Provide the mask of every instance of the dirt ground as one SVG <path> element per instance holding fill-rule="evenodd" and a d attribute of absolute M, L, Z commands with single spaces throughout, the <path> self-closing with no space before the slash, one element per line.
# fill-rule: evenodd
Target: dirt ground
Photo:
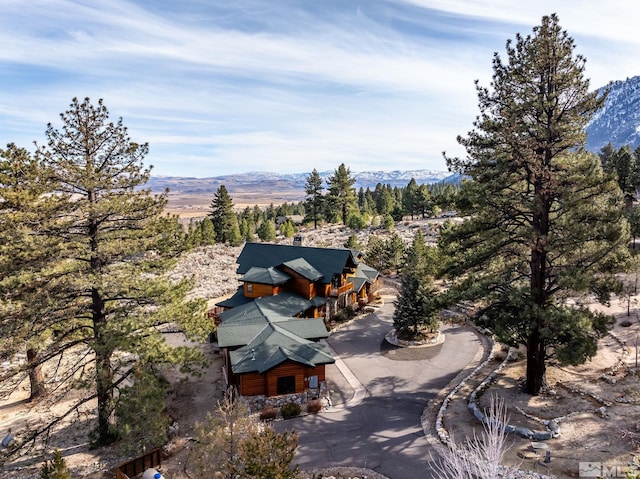
<path fill-rule="evenodd" d="M 538 397 L 532 397 L 523 393 L 521 387 L 525 372 L 525 361 L 521 350 L 517 361 L 508 363 L 481 398 L 481 408 L 488 408 L 491 394 L 503 398 L 508 407 L 511 425 L 529 428 L 533 431 L 546 431 L 543 420 L 556 419 L 560 426 L 560 436 L 546 441 L 551 458 L 550 462 L 544 463 L 546 450 L 533 450 L 531 441 L 514 435 L 510 436 L 511 448 L 504 459 L 506 464 L 520 464 L 520 469 L 563 478 L 579 477 L 579 463 L 602 463 L 610 473 L 612 467 L 625 467 L 639 450 L 640 429 L 640 386 L 636 357 L 640 326 L 637 309 L 627 316 L 626 302 L 614 301 L 610 308 L 593 305 L 593 307 L 615 315 L 616 323 L 610 334 L 600 341 L 598 353 L 590 362 L 577 367 L 550 366 L 547 370 L 547 382 L 550 389 Z M 467 410 L 467 396 L 507 355 L 499 345 L 496 359 L 457 394 L 445 413 L 444 424 L 457 443 L 482 431 L 482 426 Z"/>
<path fill-rule="evenodd" d="M 640 295 L 631 300 L 631 316 L 627 317 L 627 301 L 614 300 L 609 308 L 593 305 L 617 317 L 612 333 L 618 340 L 609 335 L 601 341 L 599 352 L 593 360 L 579 367 L 548 367 L 547 381 L 552 389 L 535 399 L 520 392 L 520 380 L 524 375 L 523 359 L 508 364 L 482 398 L 481 405 L 486 408 L 490 394 L 496 394 L 506 399 L 512 424 L 536 430 L 545 430 L 539 420 L 559 419 L 561 431 L 560 437 L 547 441 L 552 461 L 546 464 L 533 454 L 530 441 L 515 436 L 505 462 L 521 464 L 521 468 L 559 477 L 577 477 L 579 462 L 600 462 L 609 466 L 626 465 L 638 448 L 629 431 L 640 435 L 640 387 L 636 357 L 636 346 L 640 333 Z M 220 355 L 212 345 L 203 343 L 202 347 L 211 364 L 202 376 L 179 381 L 177 374 L 169 373 L 173 380 L 168 409 L 176 422 L 176 434 L 166 449 L 170 455 L 162 463 L 166 479 L 190 479 L 187 473 L 194 423 L 204 421 L 208 412 L 214 410 L 223 390 Z M 85 412 L 74 419 L 74 428 L 66 424 L 54 435 L 46 451 L 59 448 L 73 471 L 73 477 L 113 478 L 113 467 L 131 458 L 114 447 L 94 451 L 89 449 L 87 433 L 92 425 L 93 404 L 89 404 Z M 222 293 L 213 278 L 218 278 L 232 291 L 237 285 L 233 276 L 224 276 L 219 273 L 221 268 L 234 272 L 235 251 L 226 256 L 214 248 L 197 252 L 198 257 L 186 261 L 185 271 L 193 273 L 203 286 L 202 297 L 214 297 Z M 29 387 L 25 382 L 13 395 L 0 401 L 0 439 L 11 428 L 17 436 L 38 418 L 56 410 L 46 403 L 32 404 L 26 402 Z M 484 378 L 481 373 L 454 397 L 444 417 L 445 426 L 459 442 L 482 428 L 467 410 L 467 395 Z M 20 457 L 0 469 L 0 477 L 15 479 L 36 479 L 45 456 L 41 453 L 26 457 Z M 326 246 L 342 243 L 350 232 L 333 225 L 326 231 L 310 231 L 305 234 L 305 244 L 314 245 L 316 239 Z M 405 225 L 404 232 L 412 237 L 416 227 L 422 227 L 427 234 L 435 228 L 427 221 L 414 225 Z M 497 359 L 489 365 L 494 368 L 500 363 Z M 180 342 L 176 334 L 170 340 Z M 499 360 L 506 352 L 498 352 Z M 402 232 L 402 224 L 396 230 Z"/>

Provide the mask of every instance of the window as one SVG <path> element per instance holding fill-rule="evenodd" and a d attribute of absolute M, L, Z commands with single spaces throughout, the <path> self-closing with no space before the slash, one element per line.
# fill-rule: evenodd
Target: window
<path fill-rule="evenodd" d="M 248 294 L 252 294 L 253 290 L 253 284 L 251 283 L 247 283 L 247 292 Z"/>
<path fill-rule="evenodd" d="M 277 394 L 290 394 L 295 392 L 295 376 L 287 376 L 283 377 L 277 377 Z"/>

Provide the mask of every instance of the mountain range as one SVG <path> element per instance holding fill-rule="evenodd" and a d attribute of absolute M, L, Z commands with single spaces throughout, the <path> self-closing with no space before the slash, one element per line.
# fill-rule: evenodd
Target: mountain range
<path fill-rule="evenodd" d="M 616 149 L 629 144 L 634 149 L 640 146 L 640 75 L 626 80 L 612 82 L 605 87 L 599 89 L 597 93 L 602 94 L 608 89 L 608 95 L 603 106 L 592 118 L 586 128 L 587 136 L 587 150 L 598 153 L 600 149 L 610 142 Z"/>
<path fill-rule="evenodd" d="M 599 94 L 609 91 L 603 108 L 596 113 L 586 127 L 587 137 L 587 149 L 597 154 L 609 141 L 617 148 L 628 144 L 634 149 L 640 146 L 640 75 L 626 80 L 612 82 L 608 85 L 597 90 Z M 270 172 L 250 172 L 206 178 L 174 177 L 155 176 L 150 179 L 149 185 L 154 192 L 162 192 L 168 187 L 173 194 L 196 195 L 213 195 L 221 185 L 225 185 L 229 192 L 248 191 L 259 191 L 266 189 L 285 191 L 300 191 L 303 196 L 305 182 L 309 173 L 289 174 L 281 174 Z M 456 182 L 460 177 L 449 172 L 425 170 L 370 171 L 351 173 L 356 180 L 355 188 L 374 189 L 378 183 L 394 186 L 406 186 L 412 177 L 419 183 Z M 319 172 L 323 180 L 334 173 L 333 171 Z"/>
<path fill-rule="evenodd" d="M 224 185 L 230 193 L 241 191 L 261 191 L 267 189 L 286 191 L 294 190 L 302 192 L 300 196 L 304 196 L 305 182 L 310 173 L 283 174 L 268 172 L 248 172 L 207 178 L 158 176 L 151 177 L 148 184 L 154 192 L 162 192 L 168 187 L 173 194 L 192 195 L 204 194 L 212 196 L 220 186 Z M 445 171 L 425 170 L 405 170 L 360 172 L 352 173 L 352 177 L 356 178 L 355 188 L 374 189 L 377 184 L 396 186 L 406 186 L 413 177 L 418 184 L 425 184 L 441 182 L 458 182 L 458 176 Z M 318 172 L 325 181 L 334 171 Z"/>

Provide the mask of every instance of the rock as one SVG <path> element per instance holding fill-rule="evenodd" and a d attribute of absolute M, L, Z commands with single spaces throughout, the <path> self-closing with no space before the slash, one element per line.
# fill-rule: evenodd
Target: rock
<path fill-rule="evenodd" d="M 598 408 L 594 411 L 597 413 L 603 418 L 604 418 L 608 417 L 607 410 L 605 406 L 602 406 Z"/>
<path fill-rule="evenodd" d="M 518 436 L 529 439 L 532 438 L 532 437 L 534 433 L 530 429 L 521 427 L 516 427 L 515 432 Z"/>
<path fill-rule="evenodd" d="M 535 431 L 531 437 L 534 441 L 541 441 L 548 440 L 552 438 L 552 432 L 550 431 Z"/>
<path fill-rule="evenodd" d="M 555 433 L 559 433 L 560 431 L 560 426 L 556 420 L 550 420 L 546 425 L 549 430 Z"/>
<path fill-rule="evenodd" d="M 537 459 L 540 457 L 539 456 L 536 451 L 535 451 L 528 448 L 520 451 L 518 451 L 517 456 L 521 458 L 526 460 L 527 459 Z"/>

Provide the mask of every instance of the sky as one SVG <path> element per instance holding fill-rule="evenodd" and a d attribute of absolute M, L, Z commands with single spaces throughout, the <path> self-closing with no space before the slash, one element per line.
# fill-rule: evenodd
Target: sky
<path fill-rule="evenodd" d="M 526 36 L 545 14 L 557 13 L 562 26 L 576 42 L 576 53 L 587 57 L 586 74 L 593 89 L 640 74 L 638 59 L 640 51 L 640 1 L 626 0 L 423 0 L 0 0 L 0 148 L 11 142 L 33 151 L 33 142 L 44 144 L 47 122 L 60 128 L 59 114 L 67 109 L 73 97 L 103 99 L 114 121 L 122 117 L 132 139 L 151 148 L 144 164 L 153 166 L 153 175 L 207 177 L 256 171 L 295 173 L 334 171 L 342 162 L 354 172 L 426 169 L 445 172 L 444 150 L 450 156 L 465 156 L 455 137 L 467 134 L 478 111 L 474 81 L 489 87 L 493 52 L 505 57 L 505 43 L 519 33 Z"/>

